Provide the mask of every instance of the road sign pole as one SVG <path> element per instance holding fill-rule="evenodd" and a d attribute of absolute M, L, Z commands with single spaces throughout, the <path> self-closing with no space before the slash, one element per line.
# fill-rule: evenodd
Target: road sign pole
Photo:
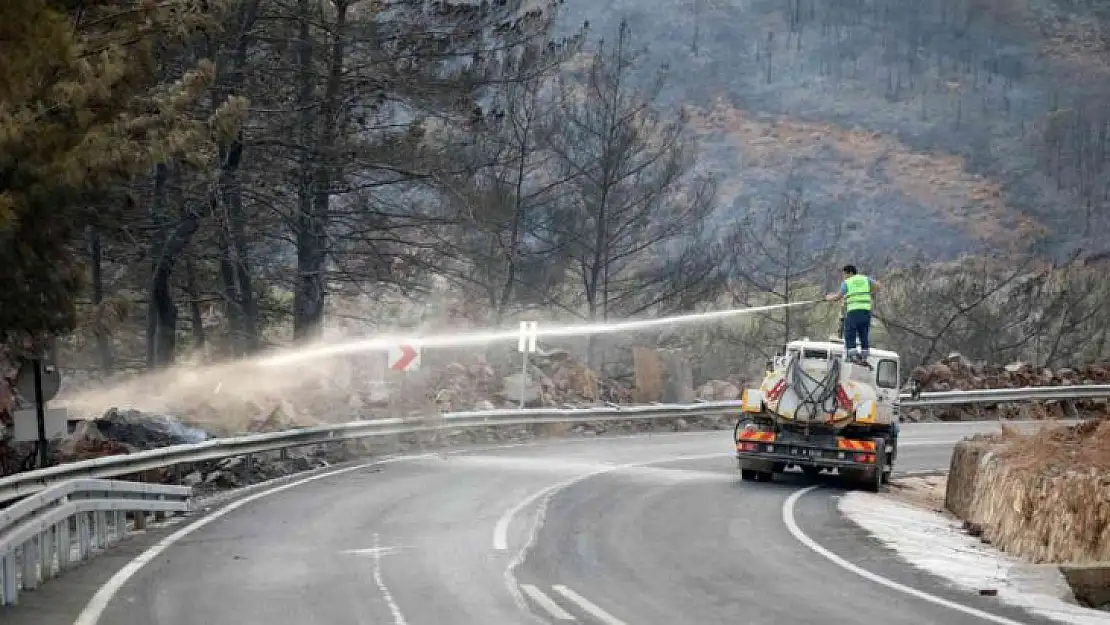
<path fill-rule="evenodd" d="M 532 322 L 522 321 L 520 324 L 520 336 L 518 342 L 518 349 L 522 354 L 522 372 L 520 396 L 520 409 L 525 408 L 528 383 L 530 379 L 528 368 L 528 353 L 536 351 L 536 345 L 538 322 Z"/>
<path fill-rule="evenodd" d="M 525 408 L 526 398 L 526 392 L 528 381 L 528 354 L 525 350 L 522 354 L 522 372 L 521 385 L 520 406 L 521 410 Z"/>
<path fill-rule="evenodd" d="M 38 433 L 38 444 L 39 468 L 46 468 L 48 465 L 48 454 L 46 434 L 46 417 L 42 375 L 42 362 L 39 358 L 32 361 L 33 370 L 34 394 L 35 398 Z"/>

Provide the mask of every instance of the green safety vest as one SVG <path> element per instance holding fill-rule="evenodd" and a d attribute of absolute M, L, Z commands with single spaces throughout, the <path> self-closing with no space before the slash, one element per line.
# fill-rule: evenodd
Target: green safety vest
<path fill-rule="evenodd" d="M 861 310 L 866 310 L 870 311 L 872 302 L 870 281 L 867 276 L 857 274 L 846 279 L 845 283 L 847 287 L 846 297 L 845 298 L 847 311 Z"/>

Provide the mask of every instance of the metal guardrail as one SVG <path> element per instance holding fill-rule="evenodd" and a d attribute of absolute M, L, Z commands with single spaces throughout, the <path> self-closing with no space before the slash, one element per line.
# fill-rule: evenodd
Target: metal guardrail
<path fill-rule="evenodd" d="M 0 511 L 0 606 L 17 604 L 20 590 L 31 590 L 77 563 L 86 560 L 124 537 L 128 529 L 127 514 L 133 512 L 136 530 L 145 527 L 146 513 L 188 512 L 191 507 L 192 489 L 188 487 L 109 480 L 75 479 L 57 484 Z"/>
<path fill-rule="evenodd" d="M 332 442 L 422 432 L 541 424 L 712 416 L 728 414 L 740 409 L 740 401 L 717 401 L 686 404 L 665 404 L 567 409 L 494 410 L 440 414 L 426 417 L 396 418 L 309 427 L 277 432 L 213 440 L 75 462 L 0 478 L 0 504 L 35 493 L 63 481 L 78 478 L 110 478 L 179 465 L 215 460 Z M 900 395 L 900 406 L 907 408 L 969 404 L 983 404 L 1035 400 L 1085 399 L 1110 397 L 1110 385 L 1088 385 L 921 393 L 916 399 L 909 394 Z"/>
<path fill-rule="evenodd" d="M 199 443 L 172 446 L 123 455 L 109 456 L 59 465 L 0 478 L 0 504 L 34 493 L 64 480 L 79 478 L 103 478 L 134 474 L 155 469 L 312 445 L 367 438 L 435 431 L 447 431 L 487 427 L 501 427 L 543 424 L 707 416 L 725 414 L 739 409 L 740 403 L 735 401 L 666 404 L 635 406 L 616 406 L 576 409 L 497 410 L 451 413 L 422 417 L 380 419 L 300 428 L 284 431 L 210 440 Z"/>
<path fill-rule="evenodd" d="M 963 391 L 925 392 L 915 398 L 910 394 L 900 395 L 899 406 L 911 408 L 937 406 L 977 404 L 988 404 L 1029 401 L 1074 400 L 1110 398 L 1110 385 L 1072 385 L 1070 386 L 1051 386 L 998 389 L 983 389 Z"/>

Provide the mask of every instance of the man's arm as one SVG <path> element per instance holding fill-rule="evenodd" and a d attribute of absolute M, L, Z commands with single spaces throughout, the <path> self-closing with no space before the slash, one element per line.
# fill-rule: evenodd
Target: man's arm
<path fill-rule="evenodd" d="M 870 287 L 872 292 L 877 292 L 881 291 L 882 287 L 881 283 L 873 278 L 869 278 L 870 282 Z"/>
<path fill-rule="evenodd" d="M 845 297 L 847 293 L 847 286 L 845 282 L 842 282 L 840 286 L 839 292 L 826 295 L 825 299 L 830 302 L 839 301 Z"/>

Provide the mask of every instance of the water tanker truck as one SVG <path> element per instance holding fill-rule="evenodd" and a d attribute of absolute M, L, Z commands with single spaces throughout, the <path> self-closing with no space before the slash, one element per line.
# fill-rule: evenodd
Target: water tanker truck
<path fill-rule="evenodd" d="M 795 466 L 811 477 L 827 469 L 860 483 L 868 490 L 877 491 L 888 481 L 897 456 L 898 410 L 900 365 L 898 353 L 872 348 L 866 360 L 845 359 L 843 340 L 836 338 L 816 342 L 805 338 L 787 344 L 785 351 L 769 364 L 769 370 L 758 389 L 744 389 L 742 396 L 742 412 L 733 432 L 742 480 L 770 481 L 774 474 Z"/>

